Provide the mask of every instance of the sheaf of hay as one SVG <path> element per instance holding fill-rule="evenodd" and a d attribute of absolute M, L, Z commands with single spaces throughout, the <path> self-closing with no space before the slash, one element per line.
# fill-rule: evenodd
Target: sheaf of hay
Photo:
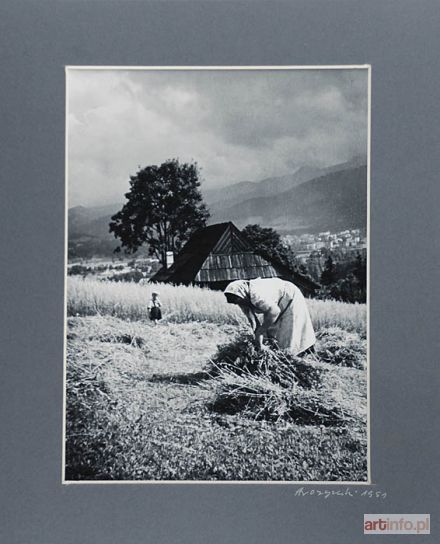
<path fill-rule="evenodd" d="M 217 352 L 210 362 L 207 369 L 212 379 L 204 385 L 213 388 L 215 397 L 210 407 L 216 411 L 231 413 L 243 412 L 254 419 L 287 419 L 301 424 L 322 425 L 342 425 L 346 424 L 363 425 L 366 417 L 366 385 L 364 373 L 356 369 L 346 368 L 338 361 L 332 361 L 329 354 L 325 362 L 321 362 L 318 355 L 313 354 L 300 358 L 271 346 L 260 352 L 255 350 L 251 335 L 243 334 L 227 345 L 220 346 Z"/>

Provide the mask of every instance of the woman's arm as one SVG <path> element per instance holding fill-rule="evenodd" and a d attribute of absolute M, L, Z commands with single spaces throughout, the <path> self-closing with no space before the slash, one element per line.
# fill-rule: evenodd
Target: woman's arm
<path fill-rule="evenodd" d="M 263 349 L 263 341 L 264 335 L 270 327 L 274 324 L 280 313 L 280 308 L 276 305 L 272 305 L 263 313 L 263 320 L 262 324 L 257 327 L 255 331 L 255 340 L 257 349 Z"/>
<path fill-rule="evenodd" d="M 246 317 L 253 332 L 255 332 L 256 328 L 260 325 L 259 321 L 257 317 L 254 313 L 249 307 L 242 305 L 239 306 L 243 313 Z"/>

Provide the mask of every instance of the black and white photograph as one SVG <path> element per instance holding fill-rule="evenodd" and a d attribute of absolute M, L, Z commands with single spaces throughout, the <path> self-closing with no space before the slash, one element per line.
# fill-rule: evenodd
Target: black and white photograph
<path fill-rule="evenodd" d="M 237 482 L 370 483 L 369 376 L 369 243 L 370 67 L 366 65 L 278 67 L 137 67 L 67 66 L 66 73 L 66 237 L 63 483 L 145 482 Z"/>

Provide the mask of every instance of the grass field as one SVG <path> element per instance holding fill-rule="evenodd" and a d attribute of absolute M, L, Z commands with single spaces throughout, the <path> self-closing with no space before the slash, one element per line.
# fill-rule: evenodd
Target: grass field
<path fill-rule="evenodd" d="M 322 373 L 323 379 L 308 390 L 282 386 L 268 375 L 206 374 L 223 352 L 217 346 L 230 343 L 246 330 L 246 324 L 238 311 L 224 302 L 223 294 L 190 287 L 159 286 L 166 318 L 156 327 L 147 320 L 146 305 L 151 287 L 132 284 L 109 284 L 69 277 L 68 298 L 66 423 L 66 480 L 256 480 L 365 481 L 367 477 L 366 460 L 366 369 L 365 306 L 323 301 L 308 301 L 318 336 L 318 359 L 312 363 Z M 270 399 L 278 410 L 287 402 L 291 408 L 277 411 L 277 417 L 260 417 L 248 402 L 245 409 L 219 409 L 219 399 L 237 399 L 237 383 L 249 396 L 258 383 L 258 401 Z M 339 419 L 328 421 L 318 418 L 296 419 L 298 394 L 316 403 L 325 400 L 329 407 L 338 409 Z"/>
<path fill-rule="evenodd" d="M 136 283 L 108 283 L 97 280 L 69 277 L 67 293 L 67 316 L 109 315 L 123 319 L 138 320 L 148 319 L 147 303 L 152 289 L 151 285 L 140 285 Z M 174 286 L 161 283 L 158 287 L 165 312 L 167 322 L 179 323 L 193 321 L 205 321 L 222 324 L 245 324 L 245 320 L 241 312 L 237 307 L 227 304 L 222 293 L 196 287 Z M 318 329 L 335 326 L 340 327 L 348 331 L 356 331 L 365 337 L 366 331 L 366 305 L 310 299 L 308 303 L 314 325 Z"/>

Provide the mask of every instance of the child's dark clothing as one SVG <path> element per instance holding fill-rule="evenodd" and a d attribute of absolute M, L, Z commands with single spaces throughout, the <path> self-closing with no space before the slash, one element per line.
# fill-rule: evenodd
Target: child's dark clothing
<path fill-rule="evenodd" d="M 158 298 L 151 300 L 148 305 L 149 314 L 150 320 L 155 321 L 160 320 L 162 317 L 161 308 L 161 304 Z"/>

